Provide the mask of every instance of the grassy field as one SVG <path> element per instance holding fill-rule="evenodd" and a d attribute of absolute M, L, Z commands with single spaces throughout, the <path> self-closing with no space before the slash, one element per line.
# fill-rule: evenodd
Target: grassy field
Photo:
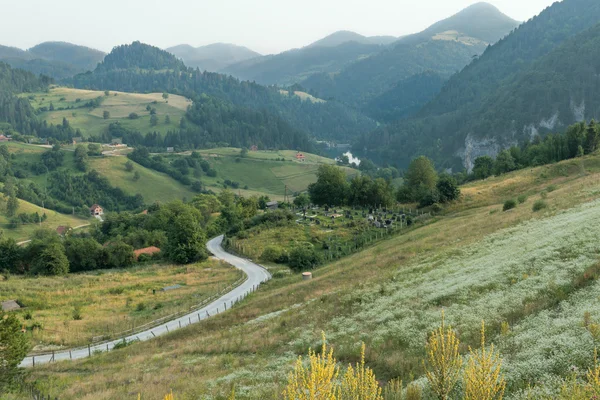
<path fill-rule="evenodd" d="M 442 308 L 462 340 L 461 352 L 466 353 L 468 344 L 477 348 L 479 323 L 485 318 L 490 342 L 495 343 L 502 353 L 507 381 L 507 399 L 524 399 L 531 384 L 534 398 L 543 391 L 551 395 L 574 368 L 584 372 L 591 365 L 598 338 L 586 327 L 600 321 L 600 284 L 591 278 L 597 274 L 599 235 L 595 227 L 600 221 L 600 158 L 595 156 L 512 173 L 463 186 L 463 199 L 449 208 L 443 218 L 316 270 L 311 281 L 303 281 L 296 273 L 269 281 L 239 307 L 200 324 L 159 339 L 74 363 L 59 363 L 34 370 L 29 378 L 60 399 L 108 399 L 141 394 L 143 399 L 157 399 L 172 389 L 179 399 L 221 399 L 235 386 L 238 399 L 265 399 L 278 398 L 296 356 L 318 346 L 321 331 L 325 331 L 341 363 L 358 361 L 361 340 L 367 343 L 366 361 L 382 381 L 398 377 L 408 380 L 412 375 L 427 391 L 421 362 L 426 334 L 439 323 Z M 502 212 L 503 201 L 525 194 L 527 198 L 513 210 Z M 542 199 L 548 207 L 537 212 L 532 211 L 532 205 Z M 503 321 L 508 329 L 499 329 Z"/>
<path fill-rule="evenodd" d="M 45 212 L 47 219 L 39 224 L 20 224 L 14 229 L 9 222 L 9 218 L 5 216 L 5 211 L 0 208 L 0 229 L 4 232 L 4 236 L 14 239 L 18 242 L 27 240 L 32 236 L 33 232 L 41 227 L 54 230 L 59 226 L 68 226 L 73 228 L 88 224 L 89 220 L 84 219 L 69 215 L 65 215 L 54 211 L 42 208 L 22 200 L 19 200 L 19 205 L 18 214 L 23 213 L 32 214 L 37 212 L 41 217 Z"/>
<path fill-rule="evenodd" d="M 178 126 L 179 120 L 184 114 L 191 102 L 184 97 L 170 94 L 167 103 L 162 97 L 162 93 L 140 94 L 111 91 L 107 97 L 103 91 L 96 91 L 76 89 L 61 87 L 54 87 L 47 93 L 35 93 L 26 95 L 30 100 L 31 104 L 37 109 L 44 107 L 49 108 L 51 103 L 55 110 L 41 113 L 40 117 L 54 124 L 60 124 L 65 117 L 73 127 L 81 129 L 83 136 L 98 135 L 106 129 L 110 123 L 118 121 L 125 127 L 138 130 L 143 133 L 154 131 L 164 133 Z M 149 105 L 155 109 L 159 120 L 158 126 L 150 126 L 150 113 L 145 109 Z M 99 107 L 92 109 L 84 107 L 85 103 L 99 97 L 104 99 Z M 139 115 L 138 119 L 132 120 L 127 117 L 133 112 Z M 103 118 L 104 111 L 108 111 L 111 116 L 107 119 Z M 165 124 L 165 118 L 168 114 L 171 120 L 171 124 Z"/>
<path fill-rule="evenodd" d="M 296 152 L 287 150 L 279 151 L 249 151 L 247 158 L 240 158 L 240 149 L 230 148 L 218 148 L 220 149 L 200 150 L 201 154 L 219 174 L 214 178 L 205 176 L 201 178 L 203 182 L 209 189 L 217 191 L 221 189 L 225 180 L 229 180 L 240 184 L 240 188 L 248 187 L 245 193 L 243 189 L 241 194 L 266 194 L 275 200 L 282 200 L 286 190 L 286 185 L 288 195 L 306 190 L 309 184 L 316 182 L 316 172 L 320 164 L 335 164 L 334 160 L 312 154 L 305 153 L 305 162 L 300 162 L 295 159 Z M 344 168 L 348 176 L 356 175 L 358 171 L 348 168 Z"/>
<path fill-rule="evenodd" d="M 1 299 L 16 299 L 27 307 L 19 312 L 20 316 L 31 315 L 31 319 L 24 321 L 35 347 L 34 351 L 86 344 L 94 339 L 113 337 L 132 328 L 189 308 L 201 302 L 242 277 L 241 273 L 230 266 L 211 260 L 202 263 L 184 266 L 164 265 L 142 265 L 126 270 L 108 270 L 74 274 L 64 277 L 14 277 L 0 282 Z M 164 291 L 159 289 L 174 285 L 182 285 L 179 289 Z M 78 307 L 82 319 L 74 320 L 74 311 Z M 31 329 L 39 324 L 43 329 Z"/>

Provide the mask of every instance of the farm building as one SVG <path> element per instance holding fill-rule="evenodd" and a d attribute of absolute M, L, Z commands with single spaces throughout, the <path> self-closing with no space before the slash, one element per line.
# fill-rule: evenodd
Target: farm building
<path fill-rule="evenodd" d="M 266 202 L 267 209 L 271 210 L 275 210 L 278 209 L 279 205 L 277 201 Z"/>
<path fill-rule="evenodd" d="M 10 138 L 2 134 L 0 134 L 0 142 L 6 142 L 11 140 Z"/>
<path fill-rule="evenodd" d="M 57 232 L 59 236 L 64 236 L 72 230 L 73 229 L 67 226 L 59 226 L 56 228 L 56 232 Z"/>
<path fill-rule="evenodd" d="M 90 212 L 92 216 L 100 216 L 104 214 L 103 211 L 103 209 L 100 205 L 96 204 L 95 204 L 90 207 Z"/>
<path fill-rule="evenodd" d="M 305 162 L 306 158 L 304 154 L 299 152 L 300 153 L 297 153 L 295 157 L 296 157 L 297 161 L 304 162 Z"/>

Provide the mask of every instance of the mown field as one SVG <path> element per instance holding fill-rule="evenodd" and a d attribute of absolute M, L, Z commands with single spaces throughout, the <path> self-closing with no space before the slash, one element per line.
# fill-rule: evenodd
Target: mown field
<path fill-rule="evenodd" d="M 594 279 L 598 276 L 599 234 L 594 228 L 600 221 L 600 157 L 594 156 L 516 172 L 463 186 L 463 199 L 449 208 L 443 218 L 315 270 L 311 281 L 303 281 L 296 273 L 270 281 L 238 307 L 200 324 L 145 343 L 73 363 L 59 363 L 34 369 L 29 377 L 54 396 L 64 399 L 93 399 L 134 398 L 140 392 L 143 399 L 158 399 L 172 389 L 178 399 L 222 399 L 235 386 L 237 399 L 278 399 L 297 355 L 318 346 L 323 330 L 341 363 L 358 361 L 361 341 L 367 344 L 366 361 L 382 382 L 399 377 L 406 381 L 414 379 L 425 388 L 425 399 L 432 398 L 423 376 L 424 343 L 428 333 L 439 324 L 442 309 L 448 322 L 454 326 L 462 343 L 460 351 L 468 354 L 468 346 L 478 347 L 480 320 L 486 320 L 488 342 L 494 342 L 504 358 L 503 368 L 508 384 L 505 399 L 538 398 L 556 393 L 563 379 L 578 370 L 581 375 L 592 365 L 594 348 L 598 343 L 597 330 L 590 328 L 600 323 L 600 283 Z M 527 195 L 515 209 L 502 212 L 504 200 Z M 534 212 L 533 203 L 544 200 L 546 207 Z"/>
<path fill-rule="evenodd" d="M 288 197 L 294 193 L 305 191 L 309 184 L 316 182 L 316 173 L 320 164 L 334 164 L 335 160 L 308 153 L 303 153 L 306 158 L 305 162 L 300 162 L 295 159 L 296 152 L 291 150 L 273 151 L 249 151 L 246 158 L 240 158 L 240 149 L 232 148 L 218 148 L 220 149 L 200 150 L 201 154 L 211 165 L 218 172 L 218 176 L 214 178 L 204 176 L 200 179 L 210 190 L 220 190 L 224 181 L 228 180 L 239 183 L 241 189 L 247 188 L 246 194 L 266 194 L 275 200 L 282 200 L 287 188 Z M 348 168 L 344 168 L 348 176 L 356 175 L 358 171 Z"/>
<path fill-rule="evenodd" d="M 120 333 L 174 313 L 189 310 L 191 306 L 198 304 L 234 282 L 242 276 L 240 272 L 230 266 L 217 261 L 209 260 L 202 263 L 184 266 L 168 265 L 141 265 L 125 270 L 106 270 L 74 274 L 63 277 L 33 277 L 13 276 L 6 280 L 0 280 L 0 291 L 2 299 L 16 299 L 26 307 L 17 313 L 22 319 L 35 347 L 33 351 L 41 351 L 70 346 L 84 345 L 101 338 L 118 337 Z M 181 285 L 179 289 L 164 291 L 160 289 L 175 285 Z"/>
<path fill-rule="evenodd" d="M 103 91 L 97 91 L 67 88 L 63 87 L 52 87 L 48 93 L 43 92 L 26 95 L 35 109 L 49 108 L 51 103 L 54 107 L 54 111 L 41 112 L 40 118 L 44 119 L 53 124 L 60 124 L 65 117 L 73 127 L 81 129 L 84 137 L 101 134 L 112 123 L 118 121 L 125 127 L 138 130 L 143 133 L 156 131 L 163 134 L 177 127 L 181 118 L 185 113 L 187 108 L 191 103 L 187 98 L 176 95 L 170 95 L 166 102 L 162 97 L 162 93 L 140 94 L 111 91 L 107 97 Z M 149 105 L 155 109 L 159 122 L 157 126 L 150 126 L 150 113 L 145 109 Z M 91 109 L 84 104 L 99 97 L 103 98 L 101 106 Z M 128 118 L 131 113 L 137 113 L 140 118 L 133 120 Z M 103 118 L 104 111 L 108 111 L 111 116 L 107 119 Z M 167 114 L 171 120 L 170 124 L 165 124 L 165 118 Z"/>
<path fill-rule="evenodd" d="M 18 224 L 16 228 L 10 224 L 10 220 L 7 216 L 4 208 L 0 200 L 0 228 L 4 233 L 5 237 L 14 239 L 19 242 L 28 240 L 35 231 L 41 227 L 53 230 L 60 226 L 67 226 L 74 228 L 89 224 L 89 220 L 69 215 L 61 214 L 55 211 L 45 209 L 25 201 L 19 199 L 19 207 L 17 214 L 25 213 L 32 214 L 37 212 L 40 217 L 46 213 L 47 219 L 37 224 L 32 223 L 24 224 Z"/>

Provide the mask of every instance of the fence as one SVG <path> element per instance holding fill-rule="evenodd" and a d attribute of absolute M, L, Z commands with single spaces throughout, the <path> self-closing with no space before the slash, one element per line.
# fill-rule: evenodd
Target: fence
<path fill-rule="evenodd" d="M 220 297 L 244 283 L 248 279 L 247 275 L 242 273 L 243 276 L 233 283 L 225 287 L 216 293 L 203 300 L 203 301 L 178 312 L 168 315 L 138 326 L 132 326 L 131 329 L 125 330 L 109 336 L 93 337 L 91 341 L 87 346 L 88 350 L 92 346 L 96 346 L 116 340 L 123 339 L 128 336 L 134 335 L 137 333 L 143 332 L 165 323 L 176 319 L 200 309 L 211 303 Z M 52 352 L 33 352 L 27 355 L 35 359 L 36 356 L 52 356 L 51 360 L 54 360 L 54 351 Z M 84 348 L 86 347 L 77 347 L 77 349 Z M 60 350 L 64 352 L 69 350 Z"/>

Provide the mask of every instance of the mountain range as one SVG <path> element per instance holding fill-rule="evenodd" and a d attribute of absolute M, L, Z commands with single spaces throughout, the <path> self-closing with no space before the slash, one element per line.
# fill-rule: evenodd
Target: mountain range
<path fill-rule="evenodd" d="M 188 66 L 212 72 L 216 72 L 233 64 L 261 56 L 262 55 L 245 47 L 226 43 L 216 43 L 205 46 L 195 47 L 188 44 L 182 44 L 165 49 L 181 59 Z"/>
<path fill-rule="evenodd" d="M 0 46 L 0 60 L 16 68 L 20 68 L 38 74 L 43 74 L 58 79 L 69 77 L 79 73 L 94 69 L 99 62 L 103 59 L 106 54 L 104 52 L 87 47 L 64 42 L 44 42 L 26 50 L 19 49 L 14 47 Z"/>
<path fill-rule="evenodd" d="M 439 165 L 449 168 L 472 168 L 476 156 L 494 155 L 501 149 L 526 140 L 535 140 L 536 135 L 563 130 L 569 123 L 600 117 L 600 99 L 597 95 L 600 60 L 597 56 L 599 43 L 600 4 L 595 0 L 565 0 L 554 4 L 539 15 L 521 25 L 508 36 L 486 49 L 484 53 L 445 83 L 441 91 L 416 114 L 366 134 L 355 146 L 381 161 L 392 161 L 406 165 L 415 154 L 425 154 L 435 159 Z"/>

